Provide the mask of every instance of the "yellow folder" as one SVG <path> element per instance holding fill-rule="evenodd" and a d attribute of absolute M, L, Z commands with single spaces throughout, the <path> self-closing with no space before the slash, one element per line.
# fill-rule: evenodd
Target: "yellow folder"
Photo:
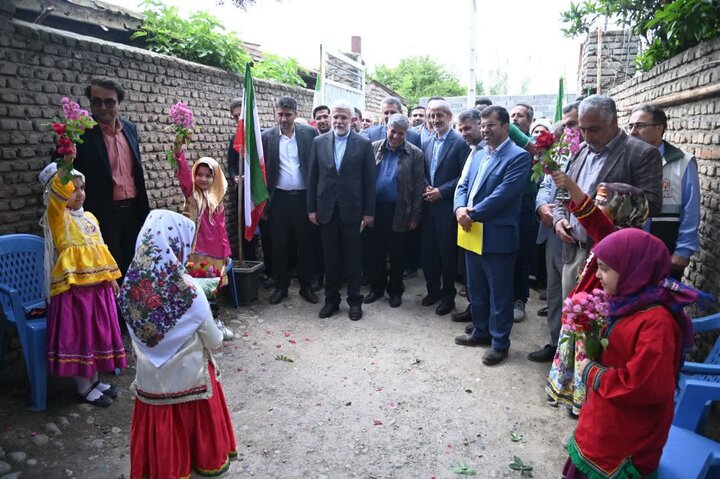
<path fill-rule="evenodd" d="M 482 256 L 483 242 L 483 224 L 478 222 L 473 222 L 471 226 L 471 230 L 467 233 L 458 223 L 457 244 L 462 248 Z"/>

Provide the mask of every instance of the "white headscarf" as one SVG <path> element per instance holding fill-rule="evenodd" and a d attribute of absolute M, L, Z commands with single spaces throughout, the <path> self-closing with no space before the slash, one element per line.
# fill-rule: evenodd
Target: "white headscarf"
<path fill-rule="evenodd" d="M 137 238 L 135 256 L 124 278 L 118 301 L 123 316 L 129 326 L 130 334 L 137 348 L 158 368 L 174 355 L 205 319 L 213 315 L 203 292 L 198 292 L 186 274 L 185 264 L 191 252 L 195 228 L 193 222 L 181 215 L 167 210 L 154 210 L 148 216 Z"/>

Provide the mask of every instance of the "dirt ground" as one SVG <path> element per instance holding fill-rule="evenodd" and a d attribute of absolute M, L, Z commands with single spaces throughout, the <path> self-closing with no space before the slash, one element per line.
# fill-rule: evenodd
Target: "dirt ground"
<path fill-rule="evenodd" d="M 545 320 L 534 314 L 541 305 L 532 290 L 526 321 L 514 325 L 509 360 L 495 367 L 485 367 L 480 360 L 484 349 L 455 346 L 452 339 L 464 326 L 419 305 L 425 288 L 421 277 L 407 280 L 403 306 L 392 310 L 385 299 L 365 307 L 363 320 L 351 323 L 344 303 L 340 313 L 326 320 L 317 317 L 320 306 L 303 302 L 293 285 L 288 299 L 278 306 L 268 306 L 266 290 L 255 304 L 236 310 L 226 305 L 222 315 L 238 336 L 217 357 L 237 439 L 238 455 L 225 478 L 465 478 L 451 469 L 465 463 L 480 478 L 513 478 L 521 475 L 508 467 L 515 455 L 532 467 L 535 478 L 557 478 L 566 456 L 562 442 L 576 425 L 563 408 L 553 408 L 547 404 L 543 388 L 549 365 L 529 362 L 525 355 L 548 341 Z M 12 468 L 9 472 L 0 461 L 0 475 L 19 472 L 21 478 L 129 478 L 129 433 L 133 401 L 127 389 L 134 375 L 132 367 L 113 380 L 125 392 L 110 408 L 102 409 L 74 403 L 72 381 L 50 378 L 48 411 L 30 412 L 26 376 L 21 362 L 0 372 L 0 459 Z M 458 296 L 458 311 L 465 307 L 466 301 Z M 278 360 L 282 354 L 294 362 Z"/>

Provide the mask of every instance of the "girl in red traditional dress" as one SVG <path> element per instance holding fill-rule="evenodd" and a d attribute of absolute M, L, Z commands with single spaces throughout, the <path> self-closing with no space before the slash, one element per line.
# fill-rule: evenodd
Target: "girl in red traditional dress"
<path fill-rule="evenodd" d="M 598 268 L 596 275 L 609 297 L 610 314 L 607 338 L 609 342 L 599 361 L 590 361 L 584 354 L 582 343 L 578 343 L 580 351 L 578 369 L 588 387 L 588 395 L 573 436 L 568 446 L 569 456 L 562 475 L 565 479 L 648 478 L 657 477 L 657 469 L 673 416 L 675 384 L 682 360 L 693 345 L 692 323 L 682 309 L 689 304 L 710 299 L 707 295 L 684 285 L 670 278 L 670 254 L 662 241 L 639 229 L 624 229 L 610 235 L 598 243 L 593 250 L 597 258 Z"/>
<path fill-rule="evenodd" d="M 131 479 L 173 479 L 190 477 L 192 472 L 205 476 L 217 476 L 228 470 L 230 458 L 236 455 L 235 438 L 222 387 L 218 381 L 220 374 L 211 352 L 222 345 L 223 335 L 215 323 L 206 296 L 195 287 L 185 269 L 185 264 L 191 252 L 195 229 L 193 222 L 179 214 L 164 210 L 152 211 L 139 234 L 135 255 L 124 280 L 119 299 L 121 310 L 128 325 L 137 359 L 136 379 L 132 386 L 136 396 L 131 429 Z"/>

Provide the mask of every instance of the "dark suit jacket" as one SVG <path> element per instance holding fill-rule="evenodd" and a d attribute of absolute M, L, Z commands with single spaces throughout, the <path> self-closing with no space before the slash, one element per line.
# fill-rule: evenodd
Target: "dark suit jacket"
<path fill-rule="evenodd" d="M 628 135 L 621 130 L 618 145 L 606 160 L 596 179 L 587 193 L 590 198 L 595 198 L 597 186 L 601 183 L 621 182 L 631 185 L 643 190 L 649 205 L 650 217 L 656 216 L 660 211 L 662 204 L 662 159 L 658 149 L 642 141 Z M 583 143 L 577 155 L 568 166 L 567 173 L 576 182 L 581 171 L 585 166 L 586 159 L 590 151 L 587 144 Z M 560 219 L 568 218 L 568 213 L 565 208 L 554 208 L 555 223 Z"/>
<path fill-rule="evenodd" d="M 358 229 L 363 216 L 374 216 L 376 171 L 371 141 L 351 130 L 339 173 L 336 169 L 334 157 L 334 133 L 331 131 L 316 137 L 313 141 L 310 156 L 310 167 L 307 188 L 307 213 L 317 213 L 319 223 L 324 224 L 330 222 L 336 203 L 338 207 L 341 221 L 346 224 L 358 224 Z"/>
<path fill-rule="evenodd" d="M 267 185 L 271 203 L 278 180 L 280 169 L 279 146 L 280 138 L 281 134 L 279 126 L 274 127 L 265 131 L 261 134 L 266 170 Z M 300 171 L 307 185 L 309 169 L 310 155 L 313 139 L 318 135 L 318 131 L 312 127 L 299 124 L 295 124 L 295 136 L 298 147 L 298 157 L 300 165 Z"/>
<path fill-rule="evenodd" d="M 426 181 L 428 185 L 438 188 L 442 196 L 441 202 L 448 202 L 452 205 L 456 186 L 466 160 L 470 151 L 469 147 L 458 133 L 451 129 L 441 149 L 434 178 L 434 185 L 431 181 L 431 168 L 433 153 L 433 148 L 436 140 L 434 136 L 428 141 L 425 147 L 425 171 Z"/>
<path fill-rule="evenodd" d="M 106 228 L 111 220 L 111 207 L 113 200 L 113 183 L 109 158 L 103 137 L 100 124 L 86 131 L 83 137 L 84 143 L 77 145 L 77 154 L 74 163 L 74 167 L 86 176 L 84 209 L 93 213 L 97 218 L 102 229 Z M 149 204 L 144 179 L 136 127 L 133 123 L 120 118 L 124 135 L 131 149 L 133 158 L 133 176 L 137 192 L 136 201 L 136 223 L 135 227 L 139 230 L 149 212 Z"/>
<path fill-rule="evenodd" d="M 531 157 L 529 153 L 509 141 L 497 152 L 497 156 L 488 164 L 480 181 L 480 185 L 471 202 L 473 211 L 470 216 L 473 220 L 483 224 L 483 251 L 487 253 L 512 253 L 517 251 L 519 246 L 519 215 L 524 192 L 530 175 Z M 472 158 L 468 173 L 458 185 L 455 195 L 454 210 L 466 206 L 482 160 L 488 153 L 484 150 L 479 150 Z"/>
<path fill-rule="evenodd" d="M 235 186 L 234 179 L 235 176 L 240 176 L 240 157 L 238 152 L 233 147 L 235 140 L 236 134 L 231 135 L 228 149 L 227 158 L 228 170 L 229 174 L 228 183 Z"/>
<path fill-rule="evenodd" d="M 373 142 L 381 140 L 386 140 L 387 136 L 387 129 L 386 125 L 374 125 L 362 131 L 361 134 L 367 137 Z M 406 140 L 418 148 L 422 150 L 421 142 L 421 138 L 420 134 L 409 128 L 406 135 Z"/>

